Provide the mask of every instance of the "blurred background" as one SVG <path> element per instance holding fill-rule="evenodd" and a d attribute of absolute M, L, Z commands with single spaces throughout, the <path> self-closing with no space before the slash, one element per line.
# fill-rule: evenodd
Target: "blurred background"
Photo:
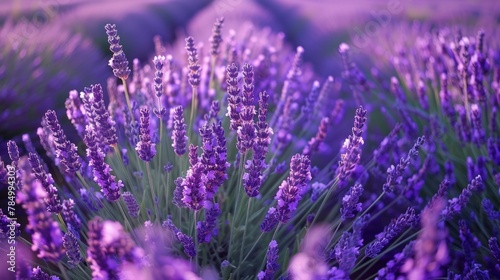
<path fill-rule="evenodd" d="M 188 34 L 200 41 L 207 41 L 214 18 L 225 17 L 224 33 L 237 28 L 246 22 L 261 26 L 270 26 L 273 30 L 284 33 L 291 46 L 301 45 L 306 49 L 305 58 L 321 76 L 340 76 L 342 65 L 337 49 L 341 41 L 351 45 L 354 60 L 362 67 L 374 64 L 373 57 L 362 54 L 376 50 L 387 31 L 402 22 L 425 20 L 427 24 L 437 24 L 441 22 L 477 25 L 484 21 L 498 25 L 500 21 L 500 1 L 488 0 L 445 0 L 441 1 L 393 0 L 309 0 L 145 0 L 141 1 L 129 0 L 1 0 L 0 8 L 0 156 L 6 157 L 5 141 L 12 138 L 19 140 L 22 133 L 30 133 L 33 137 L 44 113 L 48 108 L 56 108 L 59 114 L 64 114 L 64 101 L 72 88 L 80 91 L 91 84 L 104 83 L 112 73 L 106 62 L 111 57 L 103 26 L 107 23 L 116 23 L 129 61 L 137 57 L 143 62 L 150 61 L 154 52 L 153 36 L 160 35 L 163 41 L 172 44 L 183 40 Z"/>

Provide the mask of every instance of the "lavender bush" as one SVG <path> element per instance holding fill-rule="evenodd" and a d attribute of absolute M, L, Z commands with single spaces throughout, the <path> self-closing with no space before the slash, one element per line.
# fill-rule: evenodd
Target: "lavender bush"
<path fill-rule="evenodd" d="M 123 50 L 117 26 L 108 23 L 105 28 L 111 50 L 109 64 L 115 76 L 105 84 L 80 85 L 80 91 L 71 91 L 66 103 L 67 115 L 86 146 L 79 148 L 66 137 L 55 111 L 47 110 L 37 134 L 51 162 L 45 163 L 34 149 L 27 148 L 29 155 L 20 155 L 15 141 L 7 143 L 11 164 L 0 163 L 0 179 L 5 182 L 4 168 L 16 168 L 17 200 L 29 215 L 28 238 L 18 237 L 18 242 L 28 244 L 39 259 L 19 264 L 16 279 L 73 279 L 427 279 L 446 276 L 450 279 L 496 279 L 500 273 L 498 237 L 500 143 L 497 112 L 500 101 L 500 52 L 482 31 L 476 38 L 443 30 L 435 33 L 421 27 L 410 39 L 394 36 L 403 44 L 412 40 L 418 42 L 387 53 L 396 67 L 393 78 L 378 70 L 367 73 L 352 62 L 349 44 L 338 46 L 344 70 L 340 78 L 353 98 L 339 99 L 331 77 L 319 78 L 303 60 L 304 48 L 291 49 L 283 42 L 283 35 L 249 26 L 240 30 L 223 31 L 223 19 L 217 19 L 205 45 L 198 43 L 205 38 L 186 38 L 185 50 L 169 49 L 158 41 L 152 62 L 129 61 Z M 62 175 L 56 182 L 47 169 L 53 164 Z M 2 215 L 2 238 L 9 217 Z M 351 131 L 342 129 L 341 122 L 353 127 Z M 106 106 L 102 94 L 108 94 L 110 102 Z M 344 112 L 354 114 L 354 119 L 342 116 Z"/>

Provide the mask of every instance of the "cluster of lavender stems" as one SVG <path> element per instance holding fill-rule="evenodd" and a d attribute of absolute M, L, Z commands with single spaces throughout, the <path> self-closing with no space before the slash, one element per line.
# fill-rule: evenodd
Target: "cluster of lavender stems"
<path fill-rule="evenodd" d="M 500 104 L 500 49 L 489 41 L 488 31 L 480 31 L 476 38 L 445 28 L 436 33 L 421 26 L 387 32 L 398 44 L 388 45 L 382 57 L 369 53 L 386 64 L 368 74 L 352 60 L 351 46 L 343 42 L 339 48 L 343 70 L 338 77 L 321 78 L 304 60 L 305 48 L 290 49 L 280 34 L 250 26 L 226 32 L 222 17 L 214 22 L 208 52 L 192 36 L 185 39 L 185 48 L 168 52 L 159 38 L 155 38 L 156 54 L 149 64 L 142 66 L 137 59 L 130 70 L 115 24 L 104 26 L 112 54 L 109 64 L 115 74 L 104 89 L 99 83 L 70 91 L 65 104 L 67 117 L 81 139 L 75 143 L 68 140 L 57 111 L 47 111 L 37 132 L 43 150 L 36 150 L 26 135 L 23 148 L 11 140 L 6 146 L 11 161 L 0 159 L 0 184 L 14 183 L 16 199 L 28 216 L 28 226 L 13 223 L 6 208 L 0 211 L 0 242 L 7 242 L 9 230 L 12 226 L 18 246 L 27 245 L 39 259 L 32 262 L 22 255 L 16 279 L 236 279 L 428 279 L 448 276 L 448 279 L 496 279 L 500 274 L 500 251 L 497 238 L 500 224 L 500 145 L 498 108 Z M 29 237 L 19 236 L 19 226 Z"/>

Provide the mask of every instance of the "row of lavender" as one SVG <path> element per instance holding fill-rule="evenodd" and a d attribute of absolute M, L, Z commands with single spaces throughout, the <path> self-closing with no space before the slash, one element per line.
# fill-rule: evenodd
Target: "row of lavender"
<path fill-rule="evenodd" d="M 342 44 L 339 49 L 345 68 L 341 78 L 351 98 L 340 99 L 334 79 L 329 77 L 321 84 L 311 68 L 301 60 L 305 50 L 299 46 L 294 54 L 284 43 L 284 36 L 249 26 L 222 36 L 222 18 L 215 23 L 208 45 L 197 44 L 192 37 L 187 38 L 185 50 L 169 49 L 156 37 L 156 55 L 151 64 L 142 65 L 135 59 L 130 69 L 115 26 L 105 25 L 113 57 L 108 61 L 116 78 L 110 78 L 106 87 L 111 102 L 105 107 L 103 86 L 97 84 L 70 93 L 66 103 L 67 115 L 85 146 L 69 142 L 54 111 L 48 110 L 38 131 L 41 144 L 59 171 L 52 174 L 27 137 L 24 144 L 27 155 L 20 155 L 15 141 L 7 143 L 12 167 L 17 168 L 17 200 L 29 215 L 28 239 L 18 236 L 18 242 L 28 244 L 41 261 L 33 269 L 28 259 L 18 266 L 17 279 L 57 279 L 125 279 L 136 277 L 143 279 L 247 279 L 375 279 L 426 279 L 447 275 L 451 279 L 487 279 L 500 273 L 500 250 L 497 242 L 500 199 L 498 195 L 500 158 L 497 109 L 500 102 L 500 65 L 494 48 L 485 43 L 484 32 L 477 39 L 442 31 L 436 34 L 419 29 L 417 45 L 400 49 L 393 54 L 397 76 L 388 79 L 375 70 L 368 76 L 351 61 L 349 45 Z M 352 134 L 341 131 L 339 124 L 348 123 L 343 113 L 356 106 Z M 7 232 L 8 216 L 2 215 L 2 233 Z M 6 166 L 0 163 L 0 179 L 6 179 Z M 340 148 L 331 144 L 345 138 Z M 380 127 L 390 125 L 389 132 Z"/>

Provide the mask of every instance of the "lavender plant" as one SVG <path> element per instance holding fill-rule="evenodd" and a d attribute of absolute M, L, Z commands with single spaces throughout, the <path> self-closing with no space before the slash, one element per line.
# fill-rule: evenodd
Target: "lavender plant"
<path fill-rule="evenodd" d="M 482 32 L 477 40 L 444 32 L 432 35 L 423 29 L 418 43 L 395 52 L 396 74 L 392 77 L 369 75 L 351 61 L 350 47 L 346 44 L 339 46 L 348 91 L 357 98 L 341 100 L 331 87 L 332 77 L 321 80 L 302 59 L 305 48 L 290 49 L 281 36 L 250 26 L 224 36 L 223 19 L 216 20 L 210 39 L 209 52 L 196 43 L 204 38 L 187 37 L 185 49 L 170 50 L 158 41 L 155 57 L 142 67 L 135 60 L 131 71 L 115 25 L 105 25 L 112 56 L 109 64 L 115 76 L 105 87 L 110 101 L 106 109 L 101 85 L 82 86 L 80 95 L 72 90 L 66 103 L 68 115 L 86 146 L 79 149 L 66 138 L 55 111 L 47 111 L 38 134 L 52 165 L 62 173 L 57 183 L 34 149 L 29 155 L 20 155 L 14 142 L 9 143 L 10 166 L 17 170 L 17 200 L 29 214 L 28 238 L 18 237 L 18 241 L 28 244 L 38 257 L 36 269 L 29 261 L 19 268 L 18 279 L 38 279 L 42 276 L 65 279 L 413 279 L 457 274 L 456 279 L 495 278 L 499 273 L 498 225 L 499 183 L 498 156 L 500 152 L 496 113 L 500 100 L 500 52 L 486 42 Z M 379 112 L 390 118 L 385 136 L 370 132 Z M 355 113 L 352 131 L 336 126 L 340 121 L 352 126 L 351 118 L 342 118 L 342 111 Z M 9 219 L 2 218 L 2 232 Z M 330 102 L 336 106 L 325 106 L 319 102 Z"/>

